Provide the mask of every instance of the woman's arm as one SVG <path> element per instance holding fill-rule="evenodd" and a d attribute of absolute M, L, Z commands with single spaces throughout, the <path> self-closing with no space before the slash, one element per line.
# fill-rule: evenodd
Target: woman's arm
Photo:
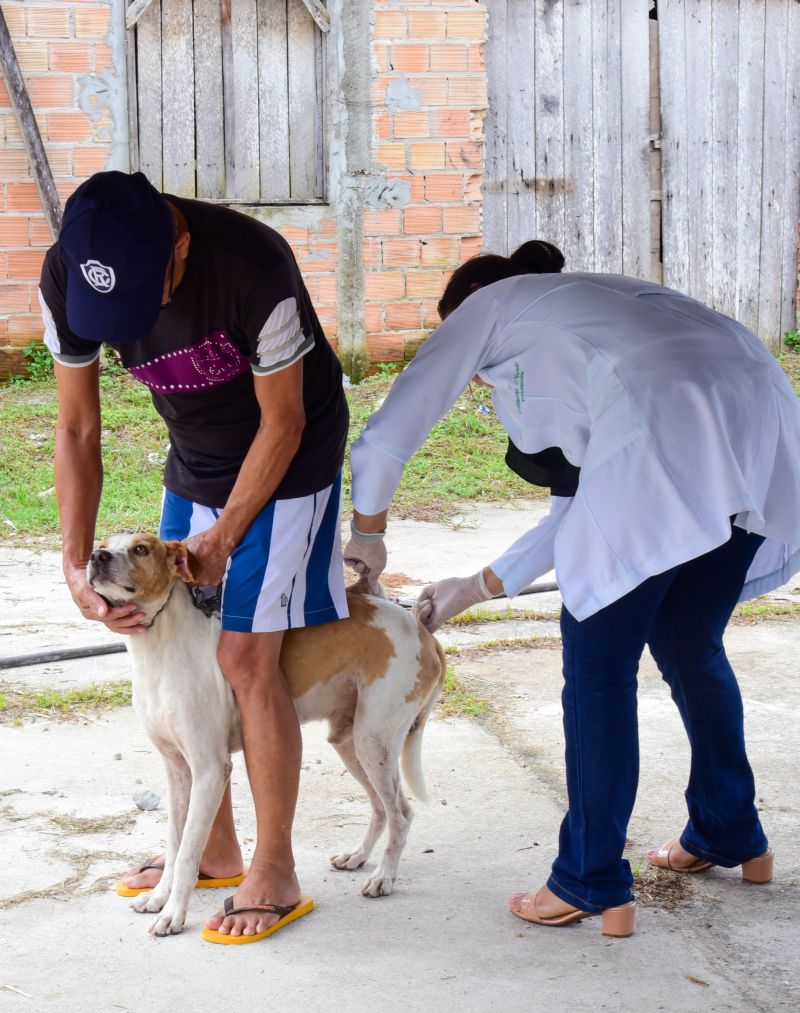
<path fill-rule="evenodd" d="M 467 578 L 446 578 L 424 588 L 417 602 L 417 618 L 433 632 L 454 616 L 477 604 L 503 593 L 510 599 L 531 582 L 553 568 L 554 544 L 556 533 L 564 514 L 572 501 L 571 497 L 552 497 L 550 513 L 535 527 L 519 538 L 505 553 L 489 566 Z"/>
<path fill-rule="evenodd" d="M 490 564 L 492 570 L 502 582 L 505 593 L 509 598 L 513 597 L 534 580 L 553 569 L 554 563 L 554 545 L 556 534 L 566 512 L 573 501 L 573 497 L 551 496 L 551 510 L 538 524 L 515 541 L 503 554 Z"/>
<path fill-rule="evenodd" d="M 436 329 L 396 380 L 383 404 L 369 419 L 367 425 L 351 448 L 350 457 L 353 480 L 353 505 L 359 521 L 358 529 L 365 531 L 378 526 L 378 520 L 368 522 L 365 518 L 375 518 L 387 510 L 408 461 L 424 442 L 434 424 L 447 413 L 475 374 L 486 365 L 492 353 L 492 341 L 497 323 L 497 303 L 489 291 L 478 291 Z"/>

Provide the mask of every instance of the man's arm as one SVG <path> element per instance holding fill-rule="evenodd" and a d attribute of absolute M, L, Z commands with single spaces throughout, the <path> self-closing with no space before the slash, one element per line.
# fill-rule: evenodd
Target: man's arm
<path fill-rule="evenodd" d="M 86 577 L 86 567 L 93 545 L 96 521 L 102 486 L 102 466 L 100 444 L 99 368 L 96 361 L 83 367 L 68 367 L 56 362 L 54 366 L 58 390 L 58 416 L 55 445 L 55 485 L 62 530 L 62 561 L 64 574 L 73 599 L 86 618 L 103 621 L 111 630 L 122 633 L 140 632 L 144 628 L 140 624 L 144 616 L 132 605 L 109 608 L 105 600 L 92 589 Z"/>
<path fill-rule="evenodd" d="M 241 541 L 252 522 L 271 497 L 283 478 L 299 447 L 306 420 L 303 402 L 303 359 L 284 369 L 264 376 L 254 375 L 254 386 L 260 409 L 259 427 L 243 463 L 233 489 L 218 521 L 207 531 L 187 539 L 186 544 L 198 560 L 199 568 L 195 575 L 196 583 L 213 584 L 222 581 L 228 557 Z"/>

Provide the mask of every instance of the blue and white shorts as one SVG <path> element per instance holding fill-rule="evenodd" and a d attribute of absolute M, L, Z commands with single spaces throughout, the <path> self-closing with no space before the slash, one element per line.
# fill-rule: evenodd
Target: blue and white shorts
<path fill-rule="evenodd" d="M 309 496 L 271 501 L 254 520 L 241 543 L 229 558 L 223 582 L 222 609 L 222 629 L 241 632 L 273 632 L 324 623 L 348 617 L 340 532 L 340 475 L 330 487 Z M 181 540 L 205 531 L 216 522 L 223 510 L 200 505 L 165 489 L 160 530 L 160 538 Z"/>

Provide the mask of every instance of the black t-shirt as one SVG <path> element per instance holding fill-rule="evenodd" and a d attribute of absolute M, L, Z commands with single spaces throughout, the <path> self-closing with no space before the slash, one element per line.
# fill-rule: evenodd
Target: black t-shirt
<path fill-rule="evenodd" d="M 303 393 L 306 422 L 299 449 L 272 498 L 285 499 L 308 495 L 331 485 L 342 465 L 348 425 L 348 410 L 342 387 L 340 365 L 321 328 L 290 247 L 278 233 L 254 219 L 225 207 L 166 195 L 186 217 L 191 238 L 185 274 L 150 334 L 142 340 L 115 345 L 128 372 L 149 387 L 156 408 L 167 424 L 171 444 L 163 482 L 168 489 L 206 506 L 224 507 L 260 422 L 260 408 L 254 392 L 253 374 L 268 375 L 303 359 Z M 69 366 L 87 365 L 96 359 L 99 346 L 72 333 L 67 324 L 65 308 L 66 274 L 56 242 L 45 258 L 41 280 L 46 343 L 57 361 Z"/>

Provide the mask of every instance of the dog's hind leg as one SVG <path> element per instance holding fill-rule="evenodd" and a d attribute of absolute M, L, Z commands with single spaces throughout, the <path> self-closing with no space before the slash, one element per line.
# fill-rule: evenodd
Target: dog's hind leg
<path fill-rule="evenodd" d="M 165 764 L 168 784 L 168 827 L 165 853 L 164 868 L 159 882 L 151 892 L 141 894 L 131 905 L 136 911 L 144 913 L 161 911 L 168 899 L 172 886 L 174 866 L 183 833 L 188 811 L 192 780 L 190 769 L 181 753 L 174 749 L 162 750 L 162 756 Z"/>
<path fill-rule="evenodd" d="M 333 867 L 340 870 L 354 870 L 363 865 L 368 859 L 386 824 L 386 814 L 381 799 L 373 787 L 367 774 L 357 757 L 352 736 L 344 741 L 333 740 L 332 743 L 347 769 L 364 789 L 368 796 L 372 809 L 369 825 L 365 836 L 358 848 L 353 851 L 335 855 L 329 858 Z"/>
<path fill-rule="evenodd" d="M 357 723 L 353 741 L 357 756 L 384 808 L 388 826 L 388 841 L 378 868 L 362 888 L 362 895 L 373 897 L 392 894 L 402 853 L 404 849 L 413 815 L 412 808 L 402 793 L 399 771 L 399 758 L 402 740 L 390 745 L 381 736 L 360 731 Z"/>
<path fill-rule="evenodd" d="M 174 878 L 169 897 L 160 915 L 150 927 L 151 934 L 160 936 L 182 932 L 190 898 L 197 879 L 200 860 L 216 813 L 219 807 L 231 769 L 229 757 L 214 760 L 204 756 L 201 768 L 194 766 L 192 770 L 192 784 L 187 817 L 174 865 Z"/>

